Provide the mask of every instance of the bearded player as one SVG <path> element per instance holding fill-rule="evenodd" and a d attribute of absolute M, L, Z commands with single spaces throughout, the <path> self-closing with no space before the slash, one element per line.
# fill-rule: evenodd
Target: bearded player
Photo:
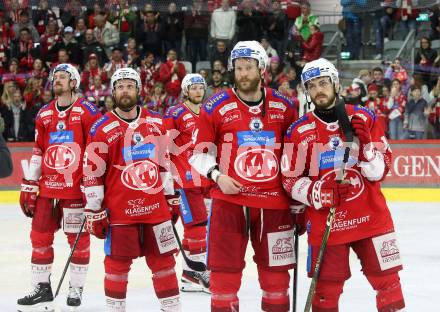
<path fill-rule="evenodd" d="M 165 120 L 169 135 L 172 137 L 174 143 L 170 151 L 171 157 L 171 165 L 175 168 L 176 184 L 176 189 L 180 197 L 179 204 L 173 214 L 180 216 L 184 228 L 183 243 L 183 247 L 184 251 L 191 260 L 196 261 L 205 262 L 206 256 L 206 238 L 207 210 L 204 199 L 208 196 L 210 181 L 200 175 L 192 169 L 188 161 L 191 154 L 190 146 L 192 134 L 196 123 L 199 118 L 200 109 L 207 89 L 207 85 L 203 77 L 199 74 L 187 74 L 182 81 L 182 90 L 184 101 L 178 105 L 171 108 L 167 113 Z M 183 291 L 192 292 L 209 291 L 209 271 L 201 272 L 194 271 L 183 262 L 182 284 L 181 289 Z"/>
<path fill-rule="evenodd" d="M 391 153 L 383 129 L 373 112 L 366 108 L 346 104 L 346 109 L 354 133 L 357 138 L 358 149 L 353 150 L 344 171 L 344 179 L 350 183 L 336 183 L 336 176 L 340 169 L 344 151 L 345 136 L 336 114 L 336 105 L 345 105 L 339 102 L 339 75 L 334 65 L 327 60 L 322 58 L 306 64 L 302 72 L 301 79 L 308 98 L 315 106 L 315 110 L 308 113 L 292 124 L 286 135 L 283 156 L 283 184 L 286 191 L 294 199 L 308 206 L 306 210 L 307 227 L 309 247 L 308 272 L 311 277 L 316 263 L 330 207 L 336 207 L 336 213 L 321 265 L 315 294 L 312 300 L 312 311 L 339 312 L 338 305 L 345 281 L 350 277 L 349 255 L 351 248 L 360 260 L 363 274 L 376 292 L 376 304 L 378 312 L 387 312 L 402 311 L 405 306 L 398 271 L 402 269 L 401 260 L 392 218 L 381 190 L 380 182 L 386 177 L 391 161 Z"/>
<path fill-rule="evenodd" d="M 53 307 L 53 296 L 50 279 L 54 257 L 53 245 L 54 233 L 62 226 L 71 248 L 79 231 L 83 218 L 84 204 L 80 188 L 82 173 L 82 158 L 85 147 L 88 132 L 92 125 L 101 115 L 98 109 L 92 104 L 78 95 L 77 91 L 80 85 L 80 76 L 76 68 L 69 64 L 60 64 L 55 67 L 52 74 L 53 90 L 56 98 L 40 110 L 36 118 L 36 129 L 35 142 L 29 168 L 25 171 L 25 176 L 21 187 L 20 204 L 24 214 L 32 219 L 32 224 L 30 237 L 32 245 L 31 272 L 31 280 L 34 290 L 28 295 L 17 301 L 19 311 L 51 311 Z M 88 267 L 90 241 L 88 233 L 81 233 L 70 263 L 70 280 L 67 306 L 73 309 L 81 304 L 82 294 Z"/>
<path fill-rule="evenodd" d="M 193 137 L 194 151 L 189 163 L 201 174 L 214 182 L 210 194 L 213 199 L 208 230 L 208 246 L 207 263 L 211 273 L 210 286 L 211 296 L 211 311 L 239 311 L 238 291 L 240 287 L 247 243 L 250 239 L 255 253 L 254 261 L 257 265 L 259 280 L 262 291 L 261 309 L 265 311 L 289 311 L 289 269 L 293 268 L 295 260 L 293 248 L 293 227 L 294 223 L 289 211 L 289 199 L 282 189 L 280 169 L 281 147 L 285 131 L 297 115 L 291 102 L 274 89 L 262 87 L 262 77 L 268 64 L 268 57 L 263 47 L 257 41 L 243 41 L 237 43 L 231 52 L 228 69 L 234 74 L 235 87 L 215 94 L 204 103 Z"/>
<path fill-rule="evenodd" d="M 166 157 L 166 133 L 161 116 L 137 105 L 142 88 L 139 74 L 131 68 L 121 68 L 114 73 L 111 79 L 111 87 L 116 106 L 114 110 L 107 113 L 94 124 L 90 132 L 85 158 L 84 177 L 85 194 L 87 201 L 85 213 L 87 231 L 101 239 L 105 239 L 105 258 L 104 262 L 105 272 L 104 286 L 106 298 L 106 312 L 122 312 L 126 310 L 126 297 L 129 271 L 133 260 L 142 256 L 152 273 L 152 279 L 155 292 L 160 304 L 161 311 L 172 312 L 181 311 L 178 282 L 174 269 L 175 263 L 176 241 L 172 230 L 171 217 L 164 193 L 174 195 L 172 176 L 163 170 Z"/>

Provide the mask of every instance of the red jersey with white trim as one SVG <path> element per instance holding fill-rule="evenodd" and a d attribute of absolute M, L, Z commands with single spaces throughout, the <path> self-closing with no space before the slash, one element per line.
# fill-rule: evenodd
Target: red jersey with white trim
<path fill-rule="evenodd" d="M 41 177 L 39 181 L 39 195 L 50 198 L 71 199 L 81 198 L 82 194 L 80 188 L 82 176 L 82 159 L 89 130 L 92 125 L 98 118 L 102 116 L 99 110 L 93 104 L 82 98 L 78 98 L 70 108 L 64 111 L 58 111 L 55 99 L 40 109 L 35 121 L 35 144 L 33 150 L 33 155 L 42 156 L 41 167 Z"/>
<path fill-rule="evenodd" d="M 192 134 L 199 117 L 183 103 L 181 103 L 169 109 L 164 119 L 166 127 L 170 136 L 172 136 L 174 144 L 170 146 L 170 155 L 171 163 L 175 166 L 177 173 L 173 175 L 176 182 L 181 188 L 208 187 L 211 184 L 209 180 L 202 176 L 195 170 L 191 166 L 188 161 L 192 154 L 192 149 L 190 148 L 192 141 Z M 173 130 L 177 130 L 177 137 L 173 132 Z"/>
<path fill-rule="evenodd" d="M 264 102 L 257 106 L 249 106 L 240 100 L 233 89 L 228 89 L 214 95 L 205 102 L 202 108 L 193 141 L 196 149 L 211 143 L 215 144 L 217 148 L 217 161 L 221 172 L 233 178 L 243 185 L 239 194 L 232 195 L 224 194 L 216 184 L 211 189 L 211 197 L 220 199 L 237 204 L 251 207 L 273 209 L 287 209 L 290 201 L 289 197 L 285 193 L 281 184 L 280 161 L 284 133 L 297 115 L 292 102 L 275 90 L 268 88 L 264 88 Z"/>
<path fill-rule="evenodd" d="M 121 119 L 113 112 L 108 112 L 93 125 L 90 131 L 86 153 L 84 161 L 88 165 L 84 167 L 84 185 L 88 187 L 98 185 L 104 185 L 104 197 L 102 205 L 108 210 L 110 224 L 158 223 L 170 219 L 170 215 L 164 194 L 160 174 L 162 161 L 166 158 L 166 134 L 161 116 L 141 108 L 141 110 L 137 119 L 129 123 Z"/>
<path fill-rule="evenodd" d="M 309 177 L 312 181 L 323 180 L 334 180 L 342 162 L 344 151 L 343 144 L 345 137 L 337 122 L 327 123 L 318 118 L 313 112 L 309 112 L 291 125 L 286 135 L 282 162 L 284 187 L 291 195 L 293 187 L 299 193 L 306 193 L 308 185 L 300 178 Z M 345 202 L 336 209 L 336 215 L 328 242 L 330 246 L 354 241 L 391 231 L 393 227 L 392 219 L 384 197 L 380 188 L 380 181 L 371 181 L 362 175 L 361 169 L 358 165 L 358 151 L 352 149 L 349 160 L 345 168 L 345 179 L 350 181 L 352 188 Z M 386 176 L 391 160 L 391 152 L 383 131 L 374 114 L 366 108 L 346 104 L 347 113 L 351 121 L 351 116 L 358 115 L 365 120 L 370 129 L 372 140 L 377 150 L 381 152 L 385 161 L 385 168 L 381 180 Z M 308 220 L 307 229 L 309 234 L 308 238 L 311 245 L 320 245 L 329 209 L 316 209 L 312 207 L 307 207 L 306 214 Z"/>

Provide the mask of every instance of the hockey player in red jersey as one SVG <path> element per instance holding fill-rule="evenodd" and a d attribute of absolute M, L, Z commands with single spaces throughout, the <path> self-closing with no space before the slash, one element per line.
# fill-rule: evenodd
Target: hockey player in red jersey
<path fill-rule="evenodd" d="M 146 263 L 152 272 L 153 285 L 161 307 L 161 311 L 173 312 L 180 311 L 180 303 L 178 283 L 174 269 L 175 265 L 176 240 L 172 228 L 171 217 L 164 193 L 174 195 L 172 176 L 163 170 L 166 153 L 166 133 L 161 116 L 146 110 L 137 105 L 139 94 L 142 89 L 139 74 L 131 68 L 123 68 L 116 71 L 111 78 L 111 87 L 116 106 L 114 110 L 107 113 L 92 126 L 89 136 L 84 162 L 84 183 L 87 202 L 85 211 L 86 219 L 86 230 L 100 239 L 105 238 L 105 274 L 104 285 L 106 297 L 106 311 L 116 312 L 125 312 L 128 275 L 133 259 L 145 256 Z"/>
<path fill-rule="evenodd" d="M 283 190 L 279 165 L 283 135 L 296 115 L 293 104 L 276 90 L 262 87 L 261 79 L 268 64 L 268 57 L 263 47 L 257 41 L 243 41 L 237 43 L 231 52 L 229 68 L 234 74 L 235 86 L 212 96 L 203 105 L 197 125 L 193 135 L 194 150 L 189 162 L 200 174 L 213 180 L 215 183 L 211 190 L 212 205 L 208 231 L 207 265 L 211 271 L 210 288 L 211 294 L 211 311 L 239 311 L 238 291 L 240 287 L 246 247 L 250 238 L 255 253 L 254 260 L 257 265 L 260 285 L 263 292 L 261 306 L 263 311 L 289 311 L 289 269 L 293 268 L 295 259 L 293 248 L 293 223 L 289 209 L 289 199 Z"/>
<path fill-rule="evenodd" d="M 384 197 L 380 188 L 380 183 L 385 177 L 389 169 L 391 158 L 391 151 L 386 140 L 384 132 L 374 114 L 365 107 L 346 105 L 346 109 L 356 140 L 357 148 L 353 150 L 346 166 L 344 180 L 350 182 L 338 184 L 335 180 L 336 174 L 340 169 L 344 152 L 343 144 L 345 139 L 336 116 L 335 107 L 339 100 L 339 82 L 337 69 L 326 59 L 319 59 L 306 64 L 301 75 L 302 83 L 308 98 L 315 106 L 314 112 L 309 112 L 291 125 L 286 135 L 282 163 L 284 188 L 292 198 L 307 205 L 306 214 L 309 248 L 308 273 L 312 276 L 330 207 L 336 207 L 336 214 L 321 265 L 315 294 L 312 303 L 312 311 L 337 312 L 339 298 L 343 290 L 344 283 L 351 275 L 349 265 L 349 252 L 352 248 L 361 262 L 363 272 L 376 293 L 377 311 L 384 312 L 401 311 L 405 306 L 398 273 L 402 268 L 393 222 Z"/>
<path fill-rule="evenodd" d="M 174 106 L 167 112 L 165 120 L 166 127 L 175 144 L 170 145 L 171 163 L 175 170 L 176 190 L 180 196 L 180 204 L 173 213 L 181 218 L 184 229 L 183 242 L 183 247 L 184 251 L 191 260 L 196 261 L 205 262 L 206 258 L 206 239 L 207 209 L 205 203 L 205 199 L 209 191 L 210 181 L 200 175 L 192 169 L 188 161 L 192 151 L 188 148 L 191 144 L 192 133 L 199 116 L 200 109 L 207 87 L 205 80 L 200 74 L 187 74 L 182 81 L 182 90 L 184 101 L 178 105 Z M 180 290 L 191 292 L 209 291 L 209 271 L 199 272 L 192 270 L 183 261 L 182 285 Z"/>
<path fill-rule="evenodd" d="M 20 205 L 25 215 L 32 218 L 31 238 L 32 248 L 31 271 L 31 281 L 34 288 L 32 293 L 18 300 L 18 311 L 50 311 L 53 307 L 53 296 L 50 281 L 51 268 L 54 258 L 53 244 L 54 234 L 62 225 L 70 246 L 72 246 L 79 230 L 83 219 L 84 204 L 80 187 L 82 175 L 82 159 L 88 132 L 91 126 L 101 115 L 98 109 L 92 104 L 79 96 L 76 92 L 80 84 L 80 77 L 76 68 L 69 64 L 60 64 L 54 68 L 52 81 L 54 94 L 56 98 L 40 110 L 36 118 L 36 128 L 35 143 L 29 168 L 25 168 L 25 175 L 21 188 Z M 82 233 L 72 257 L 70 265 L 70 284 L 67 305 L 73 308 L 81 305 L 82 293 L 89 262 L 89 251 L 90 241 L 88 233 Z"/>

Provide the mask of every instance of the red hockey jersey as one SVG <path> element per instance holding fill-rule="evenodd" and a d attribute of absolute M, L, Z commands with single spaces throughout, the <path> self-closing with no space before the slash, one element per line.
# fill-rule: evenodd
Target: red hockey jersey
<path fill-rule="evenodd" d="M 170 145 L 170 152 L 171 166 L 176 168 L 177 173 L 173 173 L 174 178 L 180 188 L 208 187 L 211 183 L 192 168 L 188 161 L 192 154 L 191 146 L 192 138 L 192 134 L 199 116 L 190 110 L 184 103 L 181 103 L 169 109 L 165 117 L 165 124 L 169 134 L 173 139 L 174 144 Z"/>
<path fill-rule="evenodd" d="M 258 106 L 250 107 L 240 100 L 233 89 L 223 91 L 214 95 L 205 102 L 202 108 L 196 130 L 194 132 L 194 148 L 198 149 L 211 143 L 217 146 L 217 162 L 220 167 L 220 171 L 238 181 L 243 185 L 239 194 L 233 195 L 224 194 L 216 184 L 211 190 L 210 196 L 241 205 L 260 208 L 277 209 L 287 209 L 290 201 L 281 186 L 280 161 L 284 133 L 295 118 L 296 114 L 292 102 L 283 96 L 278 91 L 268 88 L 264 88 L 264 102 Z"/>
<path fill-rule="evenodd" d="M 80 188 L 82 173 L 82 159 L 85 147 L 88 132 L 92 125 L 101 115 L 98 109 L 92 104 L 83 98 L 79 98 L 67 111 L 58 111 L 55 100 L 41 108 L 36 118 L 35 125 L 36 130 L 32 161 L 36 158 L 41 158 L 41 168 L 36 168 L 36 170 L 41 170 L 41 177 L 39 181 L 39 186 L 40 196 L 51 198 L 70 199 L 81 198 L 82 194 Z M 32 173 L 32 176 L 38 179 L 39 174 Z"/>
<path fill-rule="evenodd" d="M 348 163 L 345 169 L 345 179 L 350 181 L 352 186 L 351 192 L 344 203 L 336 209 L 336 214 L 328 244 L 332 245 L 350 242 L 391 231 L 394 226 L 384 197 L 380 188 L 380 181 L 386 176 L 391 159 L 391 153 L 382 128 L 373 113 L 365 107 L 346 105 L 347 113 L 350 117 L 355 114 L 361 116 L 370 128 L 372 139 L 376 148 L 381 152 L 385 162 L 385 168 L 376 179 L 367 179 L 358 162 L 358 151 L 352 149 Z M 312 181 L 335 179 L 341 165 L 344 152 L 343 144 L 345 137 L 337 122 L 327 123 L 318 118 L 314 113 L 310 112 L 299 119 L 289 127 L 285 139 L 282 164 L 284 189 L 291 195 L 293 190 L 296 195 L 303 198 L 302 202 L 306 202 L 309 185 L 308 178 Z M 328 213 L 328 209 L 317 210 L 312 207 L 307 207 L 306 214 L 308 221 L 307 227 L 309 235 L 309 244 L 320 245 Z"/>
<path fill-rule="evenodd" d="M 163 193 L 162 180 L 160 176 L 160 166 L 166 155 L 166 134 L 161 116 L 142 108 L 137 119 L 129 123 L 121 119 L 113 112 L 108 112 L 93 125 L 90 131 L 84 163 L 88 164 L 84 168 L 84 183 L 85 187 L 104 185 L 104 198 L 102 204 L 107 210 L 111 224 L 158 223 L 170 219 L 167 203 Z"/>

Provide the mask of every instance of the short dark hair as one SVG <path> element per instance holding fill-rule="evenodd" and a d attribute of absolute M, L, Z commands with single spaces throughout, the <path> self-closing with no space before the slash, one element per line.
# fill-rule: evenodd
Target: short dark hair
<path fill-rule="evenodd" d="M 383 74 L 383 69 L 380 67 L 374 67 L 372 71 L 375 72 L 382 72 Z"/>

